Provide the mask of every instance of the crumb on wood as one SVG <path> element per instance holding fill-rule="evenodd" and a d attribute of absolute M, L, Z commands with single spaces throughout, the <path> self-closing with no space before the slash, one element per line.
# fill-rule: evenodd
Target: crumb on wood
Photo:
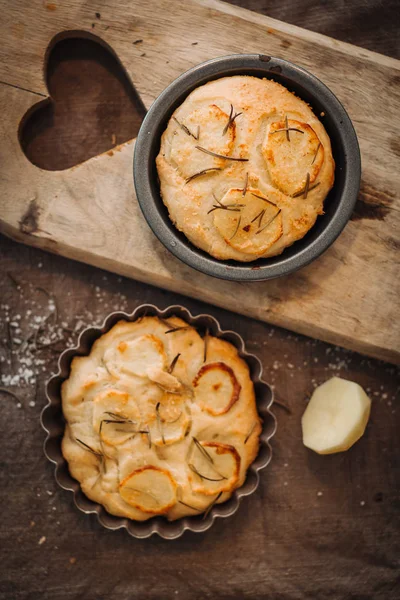
<path fill-rule="evenodd" d="M 46 536 L 42 536 L 39 541 L 38 544 L 38 545 L 42 545 L 46 540 Z"/>
<path fill-rule="evenodd" d="M 96 12 L 95 15 L 95 16 L 97 19 L 101 19 L 101 14 L 100 12 Z"/>
<path fill-rule="evenodd" d="M 75 564 L 77 560 L 75 557 L 71 557 L 69 560 L 70 564 Z"/>
<path fill-rule="evenodd" d="M 143 39 L 138 39 L 134 41 L 133 40 L 133 45 L 137 45 L 143 43 Z"/>
<path fill-rule="evenodd" d="M 198 45 L 198 42 L 192 42 L 191 46 L 192 45 L 193 46 Z"/>

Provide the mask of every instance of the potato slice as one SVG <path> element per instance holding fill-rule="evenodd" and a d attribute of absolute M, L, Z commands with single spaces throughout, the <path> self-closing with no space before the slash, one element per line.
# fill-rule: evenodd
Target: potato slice
<path fill-rule="evenodd" d="M 112 445 L 120 445 L 124 443 L 135 435 L 135 431 L 139 428 L 140 418 L 140 412 L 134 400 L 129 394 L 113 389 L 107 389 L 100 393 L 94 398 L 93 405 L 93 424 L 94 430 L 100 435 L 102 442 Z"/>
<path fill-rule="evenodd" d="M 178 442 L 184 439 L 191 425 L 191 418 L 186 405 L 187 397 L 182 395 L 165 393 L 161 401 L 156 404 L 153 415 L 149 421 L 150 434 L 152 443 L 156 446 L 167 446 Z"/>
<path fill-rule="evenodd" d="M 177 116 L 171 120 L 174 130 L 172 138 L 170 159 L 172 164 L 178 168 L 182 176 L 186 179 L 205 169 L 216 168 L 221 170 L 230 163 L 226 160 L 209 155 L 197 149 L 196 146 L 200 146 L 212 152 L 228 156 L 232 153 L 235 137 L 236 125 L 234 121 L 223 136 L 222 133 L 229 119 L 229 115 L 216 105 L 212 104 L 195 110 L 186 117 Z M 200 137 L 196 140 L 198 128 L 200 128 Z"/>
<path fill-rule="evenodd" d="M 324 149 L 317 135 L 310 125 L 293 119 L 282 119 L 271 124 L 262 149 L 263 155 L 267 163 L 272 182 L 285 194 L 293 195 L 305 188 L 307 173 L 309 174 L 310 189 L 316 180 L 324 161 Z"/>
<path fill-rule="evenodd" d="M 363 435 L 370 415 L 371 401 L 359 384 L 336 377 L 334 377 L 318 387 L 314 392 L 302 418 L 303 442 L 305 446 L 320 454 L 329 454 L 347 450 Z"/>
<path fill-rule="evenodd" d="M 197 374 L 193 381 L 193 385 L 195 394 L 195 401 L 199 403 L 203 410 L 214 416 L 225 414 L 236 403 L 240 396 L 241 386 L 237 379 L 233 370 L 226 364 L 222 362 L 215 362 L 203 365 Z"/>
<path fill-rule="evenodd" d="M 163 343 L 159 338 L 151 334 L 147 334 L 138 337 L 132 340 L 122 341 L 115 345 L 110 347 L 104 354 L 104 362 L 109 372 L 116 377 L 119 378 L 121 374 L 134 375 L 141 377 L 147 377 L 147 370 L 157 368 L 164 369 L 166 364 L 166 356 Z"/>
<path fill-rule="evenodd" d="M 279 192 L 274 191 L 267 194 L 251 187 L 243 197 L 242 189 L 231 188 L 214 208 L 213 212 L 214 218 L 214 225 L 227 244 L 239 251 L 256 256 L 261 255 L 273 245 L 283 234 L 282 213 L 279 206 L 280 196 Z"/>
<path fill-rule="evenodd" d="M 176 494 L 177 484 L 169 471 L 151 465 L 142 467 L 134 471 L 130 474 L 120 483 L 119 492 L 124 501 L 130 505 L 143 511 L 152 514 L 161 514 L 167 512 L 176 502 Z"/>
<path fill-rule="evenodd" d="M 193 437 L 193 444 L 189 453 L 188 460 L 188 464 L 190 471 L 189 478 L 194 492 L 208 495 L 212 495 L 222 492 L 231 491 L 238 481 L 240 468 L 240 456 L 235 448 L 230 445 L 217 442 L 200 441 Z"/>

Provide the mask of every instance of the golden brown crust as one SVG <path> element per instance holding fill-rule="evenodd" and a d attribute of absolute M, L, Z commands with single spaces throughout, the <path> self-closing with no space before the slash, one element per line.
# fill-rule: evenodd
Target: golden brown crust
<path fill-rule="evenodd" d="M 323 210 L 324 201 L 334 182 L 334 162 L 329 138 L 323 126 L 308 105 L 278 83 L 249 76 L 232 76 L 213 81 L 194 90 L 175 112 L 162 136 L 160 152 L 156 160 L 163 200 L 176 227 L 186 235 L 190 241 L 216 258 L 249 261 L 257 258 L 276 255 L 306 234 Z M 257 189 L 259 195 L 271 199 L 276 207 L 276 216 L 268 210 L 257 228 L 250 222 L 257 204 L 250 194 Z M 196 135 L 185 132 L 185 128 Z"/>
<path fill-rule="evenodd" d="M 89 356 L 75 358 L 72 362 L 70 376 L 62 385 L 62 407 L 67 424 L 62 444 L 62 451 L 69 464 L 70 473 L 80 482 L 83 492 L 91 499 L 104 505 L 111 514 L 144 521 L 155 514 L 165 515 L 170 520 L 204 511 L 221 491 L 218 502 L 224 502 L 244 481 L 247 469 L 257 455 L 261 427 L 256 408 L 254 390 L 247 365 L 238 355 L 237 349 L 224 340 L 208 336 L 206 345 L 196 330 L 177 317 L 162 321 L 156 317 L 145 317 L 133 323 L 121 321 L 95 342 Z M 212 386 L 214 404 L 203 406 L 195 396 L 208 374 L 212 377 L 206 384 Z M 203 456 L 197 444 L 212 454 L 214 464 Z"/>

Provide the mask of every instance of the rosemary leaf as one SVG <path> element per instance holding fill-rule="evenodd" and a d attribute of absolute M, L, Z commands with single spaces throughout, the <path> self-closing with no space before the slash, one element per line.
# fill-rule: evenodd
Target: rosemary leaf
<path fill-rule="evenodd" d="M 309 188 L 310 182 L 310 175 L 308 172 L 306 176 L 306 181 L 305 185 L 303 198 L 306 199 L 308 195 Z"/>
<path fill-rule="evenodd" d="M 194 139 L 198 140 L 198 137 L 197 137 L 191 132 L 187 126 L 180 122 L 175 118 L 177 117 L 173 117 L 174 120 L 182 130 L 183 131 L 189 136 L 193 137 Z"/>
<path fill-rule="evenodd" d="M 210 172 L 220 171 L 223 169 L 219 168 L 215 167 L 216 168 L 208 168 L 201 171 L 190 176 L 191 177 L 186 178 L 185 183 L 186 184 L 201 176 L 206 174 Z"/>
<path fill-rule="evenodd" d="M 222 135 L 223 136 L 225 135 L 229 128 L 235 120 L 236 118 L 242 114 L 242 112 L 236 113 L 233 116 L 234 111 L 232 103 L 231 105 L 230 114 L 228 120 L 228 121 L 223 130 Z"/>
<path fill-rule="evenodd" d="M 167 371 L 170 375 L 173 371 L 179 358 L 181 355 L 181 353 L 178 353 L 173 359 L 167 370 Z"/>
<path fill-rule="evenodd" d="M 257 194 L 253 193 L 250 194 L 260 199 L 275 207 L 277 207 L 277 205 L 266 198 Z"/>
<path fill-rule="evenodd" d="M 285 121 L 286 135 L 287 141 L 290 142 L 289 127 L 288 123 L 288 119 L 286 115 L 285 117 Z"/>
<path fill-rule="evenodd" d="M 230 238 L 229 238 L 230 240 L 234 238 L 236 235 L 239 229 L 241 221 L 241 215 L 240 215 L 238 220 L 236 228 L 234 232 Z"/>
<path fill-rule="evenodd" d="M 302 196 L 305 193 L 306 189 L 307 188 L 303 188 L 302 190 L 294 194 L 292 197 L 295 198 Z M 307 193 L 314 189 L 320 185 L 320 182 L 317 183 L 308 187 Z"/>
<path fill-rule="evenodd" d="M 94 450 L 93 448 L 78 438 L 75 438 L 75 441 L 82 445 L 85 449 L 89 451 L 96 456 L 101 457 L 103 457 L 103 454 Z"/>
<path fill-rule="evenodd" d="M 247 192 L 248 186 L 249 173 L 247 172 L 246 174 L 244 186 L 242 191 L 242 195 L 243 197 L 245 196 Z"/>
<path fill-rule="evenodd" d="M 294 127 L 287 127 L 289 128 L 284 128 L 278 129 L 270 133 L 272 135 L 279 132 L 285 132 L 294 131 L 304 134 L 304 131 Z"/>
<path fill-rule="evenodd" d="M 159 413 L 160 403 L 159 401 L 156 406 L 156 414 L 157 422 L 159 430 L 163 444 L 165 445 L 165 440 L 163 428 L 162 423 L 162 421 Z"/>
<path fill-rule="evenodd" d="M 246 436 L 245 441 L 244 439 L 244 444 L 246 444 L 249 439 L 254 431 L 256 427 L 257 423 L 258 422 L 254 422 L 247 435 Z"/>
<path fill-rule="evenodd" d="M 217 503 L 223 492 L 221 491 L 216 497 L 210 504 L 207 508 L 203 516 L 203 520 L 205 520 L 211 510 L 216 503 Z"/>
<path fill-rule="evenodd" d="M 315 161 L 318 154 L 319 150 L 321 146 L 321 142 L 319 142 L 319 143 L 316 150 L 313 160 L 312 159 L 311 165 L 313 165 Z"/>
<path fill-rule="evenodd" d="M 179 503 L 193 510 L 200 512 L 202 512 L 202 509 L 197 508 L 189 504 L 182 501 L 183 500 L 178 500 Z"/>
<path fill-rule="evenodd" d="M 193 436 L 193 438 L 192 438 L 196 446 L 210 463 L 214 465 L 214 461 L 212 457 L 202 445 L 199 441 L 198 439 Z"/>
<path fill-rule="evenodd" d="M 180 326 L 170 329 L 169 330 L 164 333 L 166 334 L 173 333 L 178 331 L 190 329 L 190 328 L 189 324 L 188 326 Z"/>
<path fill-rule="evenodd" d="M 280 208 L 278 211 L 263 228 L 258 230 L 256 233 L 256 235 L 259 234 L 267 228 L 278 216 L 281 212 L 282 212 Z"/>
<path fill-rule="evenodd" d="M 221 158 L 227 160 L 243 162 L 248 162 L 249 160 L 250 159 L 236 157 L 232 157 L 216 153 L 197 145 L 196 144 L 195 148 L 207 154 L 217 158 Z"/>
<path fill-rule="evenodd" d="M 197 475 L 202 479 L 213 482 L 218 482 L 223 480 L 227 478 L 222 476 L 219 478 L 211 478 L 204 475 L 200 473 L 197 469 L 192 463 L 188 463 L 189 468 Z"/>

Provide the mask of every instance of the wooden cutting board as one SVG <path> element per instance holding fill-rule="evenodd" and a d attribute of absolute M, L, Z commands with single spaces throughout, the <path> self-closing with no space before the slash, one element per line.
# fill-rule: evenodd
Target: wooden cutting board
<path fill-rule="evenodd" d="M 172 3 L 167 0 L 115 0 L 112 4 L 99 0 L 76 0 L 48 2 L 40 0 L 0 0 L 1 19 L 0 76 L 1 139 L 0 152 L 0 231 L 16 240 L 104 268 L 148 283 L 195 297 L 220 306 L 389 361 L 400 362 L 398 230 L 400 226 L 399 167 L 400 62 L 215 0 L 192 0 Z M 95 36 L 113 48 L 146 107 L 179 74 L 198 63 L 217 56 L 244 52 L 268 54 L 289 59 L 311 71 L 328 85 L 343 103 L 354 123 L 360 142 L 363 165 L 362 187 L 353 218 L 335 244 L 319 259 L 297 273 L 274 281 L 246 284 L 220 281 L 201 274 L 182 264 L 163 248 L 146 224 L 137 205 L 132 180 L 132 163 L 134 140 L 67 170 L 54 172 L 41 170 L 30 163 L 19 146 L 18 131 L 21 120 L 28 110 L 45 101 L 48 94 L 44 76 L 44 61 L 49 44 L 61 33 Z M 133 42 L 141 38 L 140 51 Z"/>

